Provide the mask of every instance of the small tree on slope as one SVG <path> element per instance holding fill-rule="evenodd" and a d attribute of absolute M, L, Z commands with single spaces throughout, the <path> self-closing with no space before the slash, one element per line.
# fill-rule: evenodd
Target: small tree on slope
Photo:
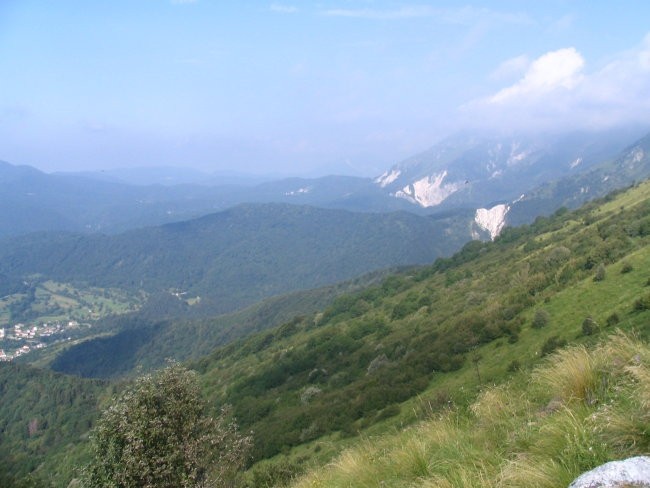
<path fill-rule="evenodd" d="M 221 487 L 232 486 L 236 473 L 244 464 L 251 446 L 251 437 L 240 434 L 235 423 L 229 420 L 228 410 L 223 410 L 217 419 L 204 416 L 205 405 L 201 397 L 195 373 L 176 363 L 154 374 L 142 377 L 130 388 L 120 395 L 110 407 L 104 411 L 91 436 L 93 461 L 84 469 L 83 486 L 98 487 L 182 488 L 212 486 Z"/>

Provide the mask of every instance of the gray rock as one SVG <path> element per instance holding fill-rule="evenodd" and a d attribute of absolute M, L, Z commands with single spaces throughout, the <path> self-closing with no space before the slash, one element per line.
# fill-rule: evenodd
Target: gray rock
<path fill-rule="evenodd" d="M 569 485 L 569 488 L 608 488 L 637 487 L 650 487 L 650 457 L 646 456 L 639 456 L 620 461 L 609 462 L 581 475 Z"/>

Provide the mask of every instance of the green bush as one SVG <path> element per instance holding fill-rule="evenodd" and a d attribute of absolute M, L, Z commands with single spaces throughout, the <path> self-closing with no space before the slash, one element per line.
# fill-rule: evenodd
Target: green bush
<path fill-rule="evenodd" d="M 295 463 L 284 459 L 278 461 L 259 464 L 252 469 L 249 474 L 249 478 L 246 483 L 246 488 L 272 488 L 286 486 L 296 477 L 304 471 L 303 467 Z"/>
<path fill-rule="evenodd" d="M 582 335 L 587 336 L 595 334 L 599 331 L 599 326 L 592 316 L 585 318 L 582 324 Z"/>
<path fill-rule="evenodd" d="M 566 345 L 567 341 L 563 339 L 556 335 L 555 335 L 546 340 L 542 347 L 541 352 L 542 357 L 550 354 L 557 349 L 562 347 Z"/>
<path fill-rule="evenodd" d="M 508 366 L 507 369 L 508 372 L 515 372 L 521 370 L 522 366 L 519 360 L 515 359 L 516 360 L 511 361 Z"/>
<path fill-rule="evenodd" d="M 532 322 L 532 327 L 536 329 L 540 329 L 548 325 L 550 321 L 550 316 L 547 311 L 542 309 L 538 309 L 535 313 Z"/>
<path fill-rule="evenodd" d="M 624 262 L 621 269 L 621 273 L 624 274 L 631 272 L 634 269 L 632 265 L 628 262 Z"/>
<path fill-rule="evenodd" d="M 634 310 L 637 311 L 641 311 L 650 310 L 650 294 L 648 294 L 644 296 L 637 299 L 634 303 Z"/>
<path fill-rule="evenodd" d="M 91 435 L 92 461 L 85 469 L 82 484 L 87 487 L 119 486 L 126 488 L 188 488 L 208 485 L 217 487 L 230 486 L 238 471 L 244 464 L 251 446 L 251 438 L 239 434 L 236 424 L 229 419 L 228 411 L 224 410 L 216 420 L 205 415 L 205 405 L 201 397 L 196 374 L 175 364 L 155 374 L 142 377 L 132 386 L 122 393 L 103 413 Z"/>
<path fill-rule="evenodd" d="M 604 264 L 600 263 L 602 264 L 599 264 L 596 270 L 596 272 L 593 279 L 597 282 L 602 281 L 605 279 L 606 275 L 606 270 Z"/>

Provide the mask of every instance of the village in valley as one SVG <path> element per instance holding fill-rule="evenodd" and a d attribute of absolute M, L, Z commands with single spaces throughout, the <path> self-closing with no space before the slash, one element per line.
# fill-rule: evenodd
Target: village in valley
<path fill-rule="evenodd" d="M 81 328 L 88 328 L 92 326 L 86 323 L 82 324 L 74 320 L 67 321 L 45 322 L 32 325 L 18 323 L 12 326 L 6 326 L 0 327 L 0 361 L 10 361 L 34 351 L 46 348 L 50 345 L 72 340 L 70 333 Z"/>
<path fill-rule="evenodd" d="M 29 363 L 35 352 L 84 337 L 95 332 L 93 325 L 100 319 L 109 315 L 127 313 L 137 310 L 144 299 L 144 294 L 130 293 L 117 289 L 76 286 L 66 283 L 34 279 L 31 283 L 24 283 L 25 288 L 6 296 L 0 297 L 0 361 L 11 361 L 30 354 Z"/>

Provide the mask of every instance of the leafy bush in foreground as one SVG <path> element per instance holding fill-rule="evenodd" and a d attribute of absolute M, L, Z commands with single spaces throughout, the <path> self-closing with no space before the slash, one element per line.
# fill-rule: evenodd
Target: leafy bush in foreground
<path fill-rule="evenodd" d="M 201 396 L 195 373 L 175 364 L 152 375 L 144 376 L 128 389 L 103 413 L 91 436 L 93 460 L 84 473 L 83 485 L 89 487 L 113 487 L 166 488 L 214 486 L 230 486 L 238 470 L 245 462 L 250 446 L 250 438 L 240 434 L 235 423 L 228 419 L 228 410 L 223 410 L 217 420 L 204 415 L 205 406 Z"/>

